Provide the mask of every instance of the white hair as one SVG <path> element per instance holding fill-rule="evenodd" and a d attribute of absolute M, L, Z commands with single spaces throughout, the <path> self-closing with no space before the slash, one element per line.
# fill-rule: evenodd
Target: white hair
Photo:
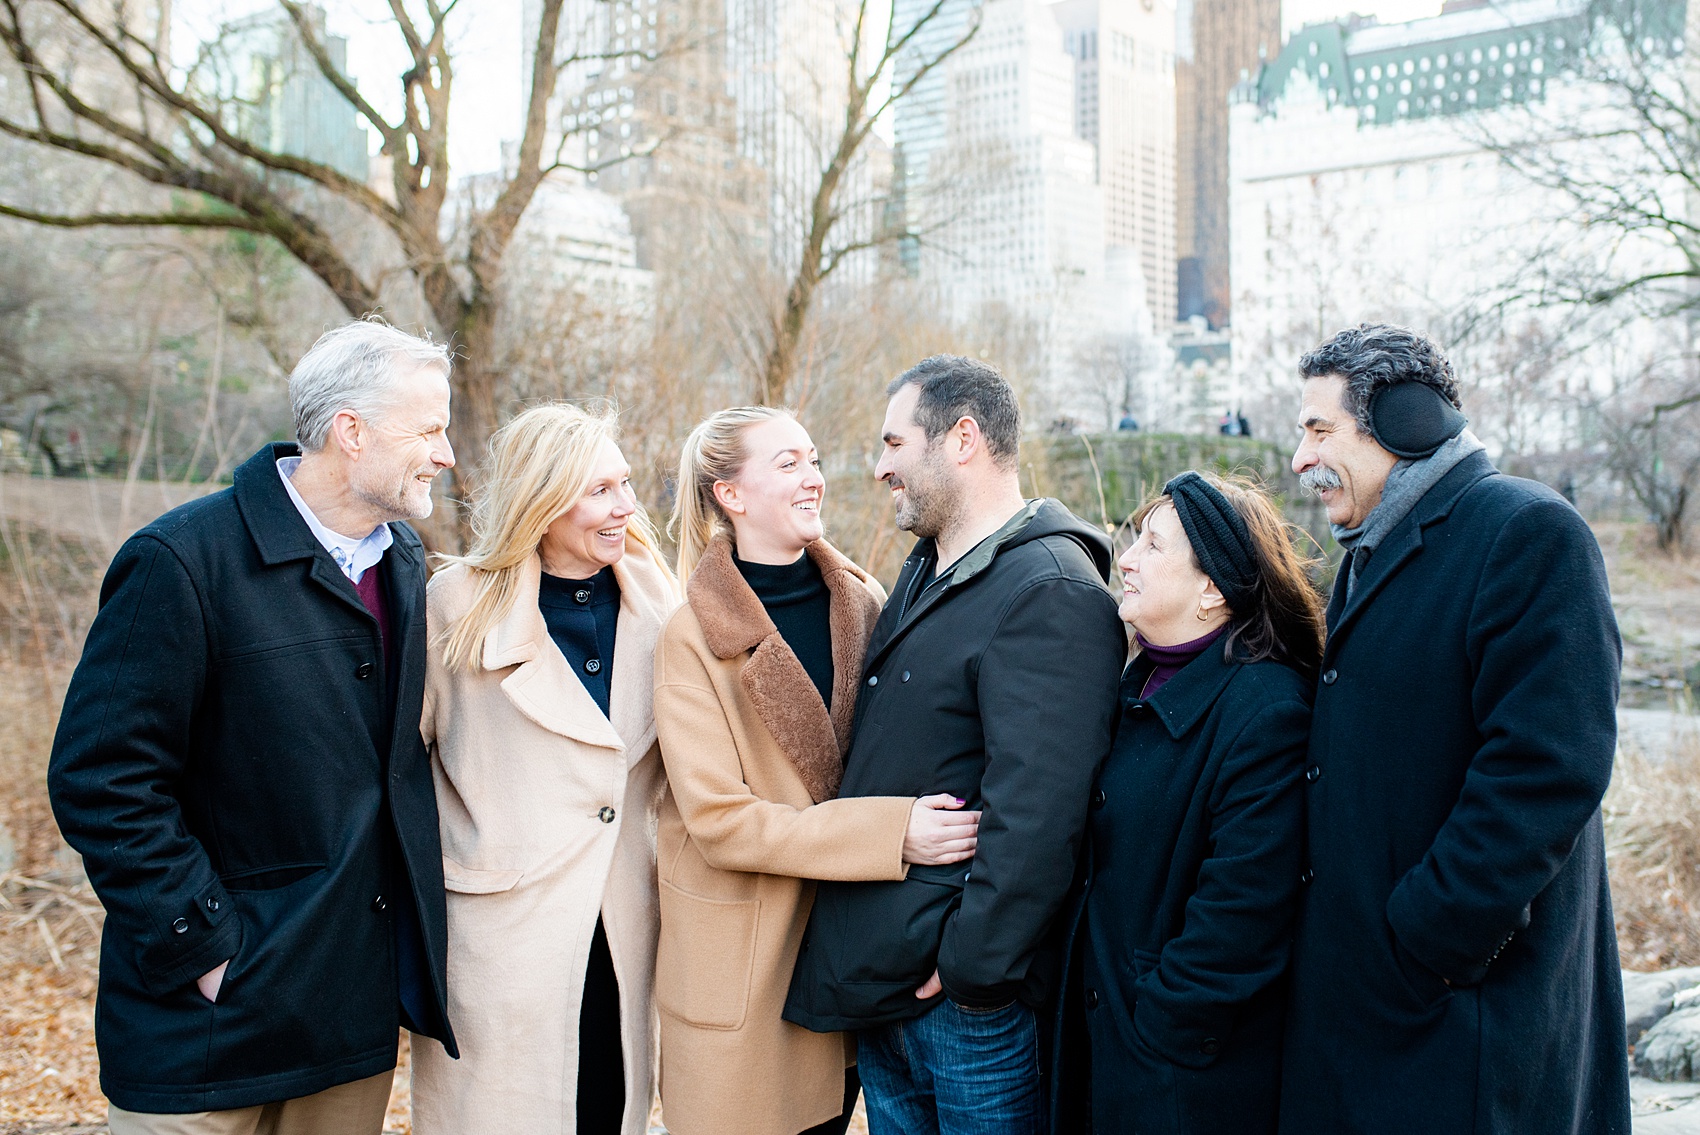
<path fill-rule="evenodd" d="M 347 409 L 369 423 L 381 416 L 395 382 L 406 372 L 398 363 L 404 359 L 419 367 L 435 367 L 447 379 L 453 365 L 448 347 L 408 334 L 374 317 L 353 321 L 325 333 L 299 361 L 290 375 L 288 384 L 298 443 L 306 453 L 322 450 L 336 414 Z"/>

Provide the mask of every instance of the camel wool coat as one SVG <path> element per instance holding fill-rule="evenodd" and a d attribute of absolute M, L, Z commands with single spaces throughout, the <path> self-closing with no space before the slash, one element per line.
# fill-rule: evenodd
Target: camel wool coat
<path fill-rule="evenodd" d="M 814 1033 L 780 1019 L 817 880 L 902 880 L 902 850 L 912 797 L 837 798 L 866 644 L 884 598 L 879 585 L 822 539 L 807 547 L 829 590 L 834 678 L 830 713 L 802 665 L 738 570 L 728 539 L 712 541 L 687 586 L 687 603 L 667 622 L 656 658 L 655 714 L 669 785 L 658 824 L 662 928 L 655 981 L 661 1033 L 661 1093 L 664 1123 L 674 1135 L 794 1135 L 841 1114 L 845 1068 L 854 1063 L 854 1039 L 842 1033 Z"/>
<path fill-rule="evenodd" d="M 474 600 L 471 573 L 457 564 L 438 573 L 428 584 L 429 649 L 422 731 L 431 756 L 439 809 L 448 915 L 448 995 L 462 1058 L 452 1061 L 439 1043 L 416 1037 L 413 1052 L 413 1128 L 417 1135 L 572 1135 L 576 1121 L 579 1014 L 588 955 L 600 912 L 619 984 L 626 1092 L 622 1135 L 644 1135 L 653 1094 L 655 1029 L 652 990 L 658 921 L 653 831 L 664 776 L 655 739 L 652 686 L 654 651 L 662 623 L 676 604 L 676 588 L 651 551 L 631 538 L 614 570 L 621 593 L 611 685 L 611 717 L 605 717 L 549 635 L 537 601 L 542 564 L 535 553 L 523 568 L 516 605 L 486 636 L 477 670 L 446 670 L 438 637 Z"/>

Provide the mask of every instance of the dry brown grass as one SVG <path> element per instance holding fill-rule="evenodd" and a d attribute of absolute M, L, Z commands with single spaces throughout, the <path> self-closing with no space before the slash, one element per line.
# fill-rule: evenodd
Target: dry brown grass
<path fill-rule="evenodd" d="M 1620 954 L 1626 969 L 1653 970 L 1700 963 L 1700 744 L 1689 741 L 1658 757 L 1649 757 L 1627 743 L 1620 750 L 1605 804 L 1608 859 Z"/>

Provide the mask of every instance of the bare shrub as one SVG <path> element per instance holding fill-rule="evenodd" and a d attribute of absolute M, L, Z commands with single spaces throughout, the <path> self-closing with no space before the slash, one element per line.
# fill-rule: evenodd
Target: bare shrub
<path fill-rule="evenodd" d="M 1690 735 L 1676 743 L 1663 759 L 1652 759 L 1630 743 L 1621 747 L 1604 805 L 1608 861 L 1620 953 L 1624 967 L 1635 970 L 1653 970 L 1700 963 L 1700 739 Z"/>

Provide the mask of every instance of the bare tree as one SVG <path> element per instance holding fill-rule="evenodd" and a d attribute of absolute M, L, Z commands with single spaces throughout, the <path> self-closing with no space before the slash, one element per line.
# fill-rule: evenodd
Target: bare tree
<path fill-rule="evenodd" d="M 357 316 L 383 308 L 389 284 L 399 279 L 422 304 L 437 332 L 453 339 L 463 358 L 456 371 L 453 434 L 464 484 L 503 408 L 503 381 L 491 345 L 502 302 L 503 259 L 520 219 L 542 182 L 555 171 L 584 169 L 570 158 L 570 131 L 550 111 L 558 79 L 565 69 L 594 60 L 655 62 L 678 43 L 611 51 L 562 25 L 565 0 L 540 0 L 521 138 L 507 169 L 483 192 L 452 201 L 447 128 L 456 70 L 446 26 L 458 0 L 389 0 L 390 18 L 410 62 L 398 77 L 404 107 L 398 119 L 387 118 L 334 63 L 318 12 L 299 0 L 277 0 L 318 70 L 378 136 L 391 170 L 389 186 L 373 187 L 328 164 L 259 144 L 237 127 L 238 116 L 212 80 L 220 53 L 210 44 L 187 70 L 175 70 L 165 52 L 163 30 L 144 19 L 137 0 L 0 0 L 0 34 L 7 91 L 0 101 L 0 135 L 119 174 L 138 208 L 75 211 L 31 201 L 0 199 L 0 214 L 56 227 L 119 226 L 241 231 L 273 240 L 320 280 L 347 312 Z M 445 206 L 461 210 L 458 227 L 446 223 Z"/>
<path fill-rule="evenodd" d="M 783 404 L 788 398 L 807 324 L 821 284 L 855 254 L 905 237 L 903 228 L 877 223 L 839 239 L 841 223 L 856 203 L 845 185 L 876 123 L 976 34 L 979 26 L 979 8 L 965 0 L 932 0 L 912 21 L 900 17 L 901 4 L 894 9 L 875 0 L 858 0 L 846 39 L 843 119 L 827 147 L 823 167 L 805 208 L 800 257 L 772 321 L 761 372 L 759 395 L 764 404 Z M 944 36 L 942 45 L 932 48 L 929 33 L 966 7 L 962 31 Z M 892 13 L 881 38 L 875 30 L 888 9 Z"/>

